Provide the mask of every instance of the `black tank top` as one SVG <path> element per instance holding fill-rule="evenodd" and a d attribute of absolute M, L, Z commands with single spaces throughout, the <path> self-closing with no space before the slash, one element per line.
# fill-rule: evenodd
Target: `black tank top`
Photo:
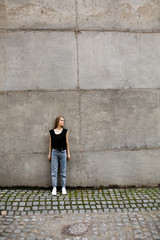
<path fill-rule="evenodd" d="M 65 150 L 67 146 L 66 143 L 66 135 L 67 129 L 63 128 L 62 132 L 59 134 L 55 134 L 54 130 L 53 129 L 49 130 L 51 137 L 51 144 L 52 148 L 58 149 L 61 150 L 63 150 L 61 149 Z"/>

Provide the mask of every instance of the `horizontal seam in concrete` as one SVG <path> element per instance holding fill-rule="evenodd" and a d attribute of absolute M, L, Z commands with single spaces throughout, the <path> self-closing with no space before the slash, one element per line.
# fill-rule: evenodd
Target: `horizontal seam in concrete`
<path fill-rule="evenodd" d="M 84 150 L 81 152 L 93 152 L 108 151 L 134 151 L 149 150 L 159 150 L 160 148 L 160 147 L 148 147 L 144 148 L 146 147 L 142 147 L 136 148 L 138 147 L 133 148 L 121 147 L 119 148 L 108 148 L 96 149 Z"/>
<path fill-rule="evenodd" d="M 13 157 L 13 155 L 22 154 L 37 155 L 46 155 L 46 162 L 47 160 L 48 162 L 47 157 L 48 152 L 38 152 L 40 153 L 36 152 L 26 152 L 20 151 L 22 152 L 13 152 L 15 153 L 11 152 L 6 152 L 8 153 L 4 152 L 0 152 L 0 156 L 3 155 L 7 155 L 8 156 L 12 155 Z"/>
<path fill-rule="evenodd" d="M 73 32 L 77 33 L 86 32 L 114 32 L 131 33 L 160 33 L 160 30 L 155 31 L 151 30 L 153 31 L 135 30 L 119 30 L 113 29 L 115 30 L 110 29 L 106 30 L 107 29 L 78 29 L 80 28 L 76 29 L 77 28 L 69 29 L 52 29 L 48 28 L 44 29 L 37 28 L 39 29 L 34 28 L 26 29 L 21 28 L 15 29 L 9 29 L 1 28 L 0 31 L 13 32 L 22 32 L 20 31 L 31 32 L 35 31 L 44 32 Z"/>
<path fill-rule="evenodd" d="M 45 89 L 39 90 L 34 89 L 32 90 L 7 90 L 3 91 L 5 90 L 0 90 L 0 94 L 8 94 L 10 93 L 23 92 L 21 93 L 26 92 L 24 93 L 29 92 L 34 92 L 36 93 L 40 92 L 38 93 L 49 92 L 68 92 L 66 91 L 71 92 L 69 91 L 74 92 L 82 92 L 99 91 L 122 91 L 126 90 L 124 91 L 133 90 L 135 91 L 140 90 L 138 91 L 145 90 L 155 90 L 159 91 L 160 89 L 160 88 L 112 88 L 98 89 L 100 88 L 94 89 L 87 89 L 78 88 L 74 89 L 63 89 L 47 90 L 48 89 L 44 90 Z"/>
<path fill-rule="evenodd" d="M 147 147 L 149 148 L 145 147 L 147 148 L 142 147 L 136 148 L 137 147 L 133 148 L 126 148 L 123 147 L 119 148 L 110 148 L 94 149 L 85 150 L 75 151 L 70 151 L 73 153 L 81 152 L 82 153 L 89 152 L 93 152 L 108 151 L 134 151 L 149 150 L 159 150 L 160 148 L 160 147 Z M 15 153 L 11 152 L 7 153 L 8 156 L 9 155 L 25 154 L 41 154 L 46 155 L 49 153 L 47 152 L 26 152 L 22 151 L 20 152 L 13 152 Z M 0 152 L 0 155 L 6 154 L 5 152 Z"/>

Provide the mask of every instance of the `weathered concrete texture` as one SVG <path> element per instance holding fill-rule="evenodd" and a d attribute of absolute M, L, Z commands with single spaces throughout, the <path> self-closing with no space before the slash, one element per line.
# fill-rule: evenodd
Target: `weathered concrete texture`
<path fill-rule="evenodd" d="M 160 31 L 160 4 L 159 0 L 123 0 L 119 1 L 113 0 L 77 0 L 78 23 L 78 27 L 83 29 L 94 30 L 100 29 L 107 30 L 142 31 Z"/>
<path fill-rule="evenodd" d="M 160 165 L 159 160 L 160 132 L 160 114 L 159 110 L 160 102 L 159 90 L 97 90 L 78 92 L 74 91 L 46 92 L 15 92 L 1 93 L 0 98 L 1 105 L 0 122 L 0 130 L 1 134 L 0 147 L 0 178 L 1 186 L 13 186 L 17 185 L 28 186 L 51 186 L 50 164 L 47 160 L 49 141 L 49 131 L 53 126 L 53 119 L 60 114 L 64 114 L 66 121 L 66 126 L 69 130 L 70 149 L 72 158 L 67 165 L 67 186 L 96 186 L 103 185 L 107 186 L 115 184 L 120 185 L 155 185 L 159 183 L 159 179 Z M 138 148 L 135 152 L 131 150 Z"/>
<path fill-rule="evenodd" d="M 0 84 L 1 90 L 9 90 L 48 89 L 72 89 L 76 87 L 77 80 L 76 49 L 76 43 L 74 33 L 70 32 L 11 32 L 9 33 L 1 33 L 2 39 L 6 38 L 5 43 L 6 49 L 2 48 L 1 51 L 6 52 L 6 57 L 4 53 L 2 56 L 5 59 L 0 62 L 0 67 L 4 73 L 5 71 L 4 63 L 7 67 L 6 74 L 6 80 L 5 84 Z"/>
<path fill-rule="evenodd" d="M 17 90 L 40 89 L 76 89 L 77 85 L 77 56 L 79 64 L 79 81 L 80 87 L 84 89 L 107 88 L 115 89 L 128 88 L 160 88 L 160 83 L 159 79 L 160 73 L 160 34 L 156 33 L 152 34 L 132 33 L 121 33 L 105 32 L 101 33 L 93 32 L 82 32 L 78 36 L 78 46 L 79 52 L 78 57 L 76 51 L 76 43 L 75 34 L 71 32 L 12 32 L 6 33 L 2 32 L 0 35 L 1 39 L 1 47 L 2 59 L 0 63 L 1 75 L 2 78 L 0 86 L 0 90 Z"/>
<path fill-rule="evenodd" d="M 94 186 L 98 186 L 102 185 L 107 186 L 112 185 L 127 186 L 134 185 L 138 186 L 143 185 L 158 185 L 160 180 L 159 176 L 160 168 L 159 153 L 160 155 L 160 94 L 159 90 L 145 90 L 129 89 L 127 90 L 103 90 L 87 91 L 81 94 L 81 148 L 83 152 L 81 157 L 82 165 L 82 186 Z"/>
<path fill-rule="evenodd" d="M 73 160 L 71 163 L 72 167 L 68 166 L 69 169 L 68 180 L 71 185 L 81 185 L 81 168 L 79 168 L 80 157 L 79 156 L 79 113 L 78 92 L 37 92 L 35 95 L 35 92 L 12 92 L 8 93 L 4 93 L 0 95 L 1 110 L 0 115 L 0 130 L 1 134 L 0 143 L 0 185 L 3 186 L 25 185 L 30 186 L 51 186 L 50 165 L 47 159 L 49 144 L 49 130 L 53 128 L 53 119 L 58 115 L 63 113 L 65 117 L 67 127 L 69 130 L 69 139 L 71 144 L 70 149 Z M 67 102 L 67 108 L 65 107 Z"/>
<path fill-rule="evenodd" d="M 6 27 L 6 5 L 5 0 L 0 0 L 0 29 L 5 29 Z"/>
<path fill-rule="evenodd" d="M 31 153 L 23 152 L 11 152 L 13 153 L 1 154 L 0 152 L 0 157 L 1 159 L 0 164 L 1 186 L 14 186 L 18 185 L 25 186 L 25 185 L 32 186 L 50 186 L 51 173 L 50 172 L 50 164 L 47 160 L 46 154 Z"/>
<path fill-rule="evenodd" d="M 71 160 L 69 161 L 67 161 L 67 174 L 66 172 L 67 178 L 67 186 L 75 187 L 78 186 L 83 186 L 82 183 L 83 179 L 82 181 L 83 173 L 82 175 L 83 168 L 83 164 L 81 155 L 80 151 L 74 152 L 72 150 L 72 146 L 71 149 Z M 74 142 L 69 142 L 73 145 L 70 146 L 74 145 Z M 61 185 L 60 180 L 59 178 L 59 185 Z"/>
<path fill-rule="evenodd" d="M 139 33 L 131 33 L 109 32 L 81 32 L 78 37 L 79 53 L 79 64 L 80 86 L 81 88 L 88 89 L 101 88 L 99 89 L 108 88 L 118 89 L 121 88 L 160 88 L 160 83 L 159 79 L 160 73 L 160 34 L 156 33 L 147 34 Z"/>
<path fill-rule="evenodd" d="M 112 0 L 66 0 L 68 1 L 63 0 L 59 1 L 55 0 L 34 0 L 30 1 L 28 0 L 18 1 L 20 0 L 9 1 L 1 0 L 0 23 L 1 28 L 5 28 L 5 21 L 7 29 L 20 29 L 18 28 L 28 29 L 75 29 L 76 26 L 80 29 L 95 30 L 101 30 L 144 31 L 159 31 L 160 29 L 159 19 L 160 5 L 159 0 L 137 0 L 139 1 L 125 0 L 120 1 Z M 6 10 L 6 20 L 5 17 L 5 8 Z"/>
<path fill-rule="evenodd" d="M 12 92 L 4 94 L 0 94 L 1 111 L 0 116 L 0 129 L 1 133 L 0 144 L 0 152 L 5 154 L 8 153 L 28 152 L 29 153 L 44 153 L 48 152 L 49 136 L 49 129 L 52 129 L 54 124 L 53 122 L 55 117 L 60 114 L 64 114 L 67 126 L 70 130 L 71 134 L 70 141 L 74 143 L 71 147 L 72 151 L 79 151 L 79 113 L 78 92 L 67 92 Z M 65 107 L 67 102 L 67 108 Z"/>
<path fill-rule="evenodd" d="M 6 153 L 0 153 L 0 186 L 30 186 L 47 187 L 51 187 L 51 162 L 47 161 L 48 152 L 43 153 L 27 152 L 18 152 L 14 152 L 5 154 Z M 78 152 L 76 153 L 71 150 L 72 161 L 67 161 L 67 186 L 82 186 L 82 166 L 80 157 Z M 58 184 L 61 185 L 60 178 L 59 176 Z"/>
<path fill-rule="evenodd" d="M 6 34 L 4 33 L 0 33 L 0 90 L 3 89 L 5 89 L 6 75 Z"/>
<path fill-rule="evenodd" d="M 27 0 L 18 0 L 10 1 L 0 0 L 2 10 L 6 8 L 6 27 L 10 29 L 15 29 L 19 28 L 26 29 L 55 29 L 74 28 L 76 20 L 75 11 L 75 0 L 66 0 L 68 1 L 62 0 L 59 1 L 55 0 L 31 0 L 33 1 Z M 4 25 L 4 17 L 0 17 L 0 25 L 3 29 Z M 4 11 L 0 11 L 1 16 L 4 16 Z"/>
<path fill-rule="evenodd" d="M 160 149 L 147 149 L 149 150 L 129 151 L 118 150 L 116 151 L 102 151 L 84 152 L 82 155 L 83 162 L 82 181 L 82 186 L 93 186 L 93 181 L 95 186 L 109 186 L 113 185 L 124 186 L 129 186 L 133 185 L 138 186 L 157 186 L 159 183 L 160 163 L 159 159 L 160 153 Z"/>
<path fill-rule="evenodd" d="M 83 150 L 92 151 L 97 150 L 121 148 L 129 148 L 133 149 L 148 148 L 160 147 L 160 92 L 159 90 L 135 89 L 130 89 L 126 90 L 103 90 L 87 91 L 81 94 L 81 133 L 82 137 L 81 141 Z"/>
<path fill-rule="evenodd" d="M 0 135 L 0 186 L 7 186 L 23 185 L 28 186 L 51 186 L 50 165 L 47 159 L 49 144 L 49 129 L 53 128 L 53 121 L 58 114 L 64 115 L 69 133 L 70 149 L 72 158 L 67 167 L 67 186 L 130 185 L 160 185 L 160 169 L 158 155 L 160 147 L 160 45 L 160 0 L 154 0 L 71 0 L 18 0 L 12 1 L 0 0 Z"/>

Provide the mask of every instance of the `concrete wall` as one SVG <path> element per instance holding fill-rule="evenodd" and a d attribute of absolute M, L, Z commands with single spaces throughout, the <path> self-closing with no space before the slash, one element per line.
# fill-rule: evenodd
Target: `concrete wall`
<path fill-rule="evenodd" d="M 69 130 L 70 149 L 72 158 L 67 164 L 67 186 L 109 186 L 113 185 L 124 186 L 134 185 L 139 186 L 157 186 L 160 182 L 160 43 L 160 0 L 66 0 L 16 0 L 12 1 L 0 0 L 0 135 L 0 186 L 51 186 L 50 164 L 47 160 L 49 140 L 49 129 L 53 128 L 53 122 L 56 116 L 60 114 L 64 115 L 66 120 L 66 126 Z"/>

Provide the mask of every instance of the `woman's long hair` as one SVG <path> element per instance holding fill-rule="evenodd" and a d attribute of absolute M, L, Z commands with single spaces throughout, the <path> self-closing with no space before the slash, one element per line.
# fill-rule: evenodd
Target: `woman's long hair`
<path fill-rule="evenodd" d="M 55 120 L 54 127 L 55 128 L 57 128 L 58 124 L 60 119 L 63 118 L 64 120 L 64 117 L 62 116 L 57 116 Z"/>

